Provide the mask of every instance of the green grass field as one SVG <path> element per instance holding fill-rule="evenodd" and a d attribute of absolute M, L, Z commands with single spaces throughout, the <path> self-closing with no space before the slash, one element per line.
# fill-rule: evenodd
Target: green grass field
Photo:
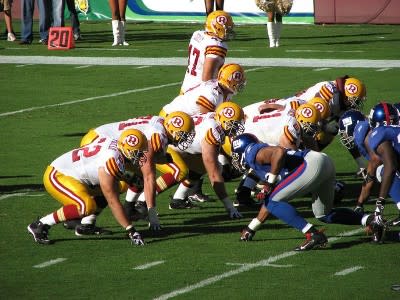
<path fill-rule="evenodd" d="M 219 201 L 201 204 L 199 209 L 180 211 L 168 210 L 169 196 L 175 189 L 159 196 L 157 202 L 164 233 L 154 237 L 147 229 L 147 224 L 141 221 L 135 226 L 143 233 L 147 246 L 138 248 L 132 246 L 107 208 L 98 218 L 98 225 L 113 230 L 113 235 L 97 237 L 78 237 L 60 225 L 51 228 L 50 237 L 56 244 L 49 246 L 35 244 L 25 228 L 33 220 L 58 208 L 58 203 L 49 196 L 42 187 L 42 176 L 47 165 L 61 154 L 79 145 L 80 138 L 90 127 L 131 117 L 158 113 L 161 107 L 176 96 L 185 71 L 184 64 L 164 65 L 166 59 L 157 59 L 150 65 L 148 58 L 175 58 L 184 62 L 188 40 L 192 32 L 201 26 L 193 24 L 128 24 L 129 47 L 111 48 L 111 25 L 107 23 L 83 23 L 81 28 L 84 40 L 68 51 L 50 51 L 36 41 L 28 47 L 0 40 L 0 139 L 2 147 L 0 154 L 0 299 L 242 299 L 386 299 L 400 299 L 400 292 L 392 289 L 393 284 L 400 285 L 399 231 L 395 229 L 388 233 L 387 241 L 382 245 L 372 245 L 360 226 L 324 225 L 313 218 L 309 199 L 303 198 L 292 202 L 309 221 L 324 228 L 330 240 L 326 249 L 300 253 L 291 251 L 305 239 L 302 234 L 275 219 L 268 220 L 250 243 L 239 242 L 239 232 L 256 214 L 257 210 L 245 210 L 243 220 L 230 220 Z M 284 97 L 320 81 L 329 80 L 348 74 L 362 79 L 366 83 L 368 100 L 364 109 L 366 113 L 379 100 L 399 102 L 400 27 L 363 25 L 339 26 L 284 25 L 280 49 L 268 49 L 265 26 L 237 26 L 237 38 L 230 43 L 229 60 L 244 64 L 247 73 L 248 83 L 244 92 L 234 99 L 244 106 L 265 98 Z M 357 167 L 340 142 L 336 140 L 325 150 L 335 161 L 338 179 L 346 182 L 345 196 L 339 206 L 353 207 L 362 183 L 354 177 Z M 302 67 L 281 66 L 274 59 L 316 59 L 312 64 Z M 59 57 L 96 59 L 94 63 L 52 64 Z M 384 211 L 389 219 L 397 216 L 397 208 L 389 201 Z M 105 59 L 129 58 L 128 63 L 104 65 Z M 232 198 L 238 180 L 226 184 Z M 339 67 L 330 67 L 332 58 L 342 63 Z M 215 199 L 207 181 L 203 189 Z M 369 202 L 365 208 L 372 210 L 375 203 Z M 355 60 L 362 60 L 358 67 L 353 67 Z"/>

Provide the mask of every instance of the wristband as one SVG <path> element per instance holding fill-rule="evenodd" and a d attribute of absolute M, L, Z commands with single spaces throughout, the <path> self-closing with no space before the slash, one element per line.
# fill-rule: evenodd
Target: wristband
<path fill-rule="evenodd" d="M 277 175 L 271 173 L 267 173 L 265 176 L 266 181 L 271 184 L 274 184 L 276 182 L 277 176 Z"/>
<path fill-rule="evenodd" d="M 132 229 L 133 227 L 133 225 L 127 225 L 129 226 L 125 227 L 125 230 L 128 231 Z"/>
<path fill-rule="evenodd" d="M 253 219 L 248 226 L 248 228 L 254 231 L 258 230 L 262 223 L 256 218 L 253 218 Z"/>

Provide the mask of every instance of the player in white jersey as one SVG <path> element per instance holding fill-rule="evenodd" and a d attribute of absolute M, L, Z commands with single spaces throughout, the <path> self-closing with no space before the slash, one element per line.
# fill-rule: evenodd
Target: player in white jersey
<path fill-rule="evenodd" d="M 181 93 L 185 93 L 189 90 L 197 86 L 202 82 L 217 78 L 217 75 L 220 68 L 224 63 L 228 48 L 225 41 L 229 39 L 233 36 L 233 28 L 234 24 L 232 18 L 228 12 L 217 10 L 208 15 L 206 21 L 205 30 L 199 30 L 194 32 L 191 38 L 188 48 L 188 64 L 185 76 L 181 88 Z"/>
<path fill-rule="evenodd" d="M 216 80 L 209 80 L 200 84 L 194 88 L 182 95 L 179 95 L 168 104 L 164 106 L 160 114 L 161 116 L 165 116 L 174 111 L 179 110 L 185 112 L 190 115 L 215 111 L 215 108 L 224 101 L 230 101 L 233 95 L 237 94 L 243 90 L 246 84 L 246 77 L 243 68 L 238 64 L 225 64 L 220 69 Z"/>
<path fill-rule="evenodd" d="M 275 105 L 275 109 L 268 112 L 260 113 L 258 108 L 261 102 L 249 105 L 243 108 L 246 120 L 245 123 L 245 133 L 250 133 L 256 136 L 261 141 L 273 145 L 279 145 L 291 149 L 297 149 L 301 141 L 301 128 L 295 117 L 295 110 L 300 106 L 301 102 L 300 101 L 296 101 L 274 100 L 269 103 Z"/>
<path fill-rule="evenodd" d="M 119 200 L 119 194 L 123 192 L 120 182 L 125 180 L 124 174 L 128 165 L 139 175 L 146 160 L 147 140 L 143 133 L 138 130 L 131 129 L 123 132 L 118 139 L 103 137 L 86 146 L 69 151 L 52 162 L 47 168 L 43 177 L 44 185 L 48 193 L 64 206 L 30 224 L 27 229 L 33 236 L 35 241 L 42 244 L 49 244 L 53 242 L 48 239 L 48 230 L 54 225 L 69 220 L 77 219 L 100 212 L 104 207 L 109 206 L 116 220 L 126 230 L 131 241 L 137 245 L 144 245 L 144 241 L 128 219 Z"/>
<path fill-rule="evenodd" d="M 221 146 L 224 141 L 226 135 L 232 137 L 243 132 L 243 112 L 238 104 L 231 102 L 224 102 L 217 108 L 215 113 L 200 114 L 193 116 L 196 134 L 193 142 L 186 150 L 182 151 L 177 150 L 186 164 L 189 171 L 188 180 L 181 182 L 170 204 L 170 209 L 179 208 L 191 208 L 190 201 L 186 200 L 191 187 L 192 182 L 199 179 L 202 175 L 207 174 L 214 190 L 218 197 L 223 203 L 231 218 L 238 218 L 240 215 L 233 205 L 227 194 L 218 161 L 218 156 Z"/>
<path fill-rule="evenodd" d="M 88 144 L 99 138 L 106 136 L 107 137 L 118 138 L 123 130 L 130 129 L 137 129 L 144 133 L 148 141 L 148 146 L 147 161 L 142 171 L 143 181 L 148 183 L 144 187 L 144 197 L 146 204 L 137 203 L 143 207 L 147 207 L 147 212 L 143 215 L 148 217 L 150 230 L 160 230 L 160 225 L 157 214 L 155 197 L 158 190 L 156 182 L 156 177 L 155 164 L 163 164 L 167 163 L 167 148 L 169 144 L 173 144 L 180 148 L 184 149 L 192 142 L 194 135 L 194 126 L 193 121 L 190 116 L 183 112 L 179 111 L 173 111 L 165 118 L 158 116 L 146 116 L 133 118 L 123 121 L 105 124 L 89 131 L 81 140 L 81 145 Z M 128 182 L 129 186 L 124 207 L 126 214 L 130 217 L 136 213 L 135 208 L 137 198 L 143 190 L 142 183 Z M 82 220 L 82 224 L 93 224 L 95 220 L 95 216 L 90 216 Z M 81 225 L 76 230 L 84 232 Z"/>

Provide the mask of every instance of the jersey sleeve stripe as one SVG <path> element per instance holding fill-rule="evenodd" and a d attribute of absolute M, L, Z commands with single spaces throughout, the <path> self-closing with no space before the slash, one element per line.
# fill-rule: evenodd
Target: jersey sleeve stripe
<path fill-rule="evenodd" d="M 333 98 L 333 93 L 325 86 L 321 87 L 321 88 L 319 92 L 323 99 L 327 100 L 328 101 Z"/>
<path fill-rule="evenodd" d="M 214 111 L 215 109 L 215 105 L 213 103 L 203 96 L 199 96 L 196 102 L 196 104 L 205 108 L 210 111 Z"/>
<path fill-rule="evenodd" d="M 122 173 L 119 169 L 117 164 L 114 158 L 111 158 L 107 160 L 106 164 L 106 168 L 109 174 L 113 177 L 118 178 L 122 178 Z"/>
<path fill-rule="evenodd" d="M 207 132 L 205 139 L 206 142 L 211 145 L 218 145 L 220 144 L 218 140 L 216 139 L 212 133 L 212 129 L 209 129 Z"/>
<path fill-rule="evenodd" d="M 206 48 L 205 55 L 215 55 L 223 57 L 223 58 L 226 57 L 227 53 L 227 49 L 221 48 L 223 47 L 214 46 L 210 46 Z"/>
<path fill-rule="evenodd" d="M 151 145 L 154 152 L 160 152 L 162 150 L 161 139 L 159 134 L 157 133 L 153 133 L 151 137 Z"/>
<path fill-rule="evenodd" d="M 291 133 L 290 132 L 288 126 L 284 126 L 284 133 L 285 135 L 292 144 L 296 143 L 295 142 L 295 139 Z"/>

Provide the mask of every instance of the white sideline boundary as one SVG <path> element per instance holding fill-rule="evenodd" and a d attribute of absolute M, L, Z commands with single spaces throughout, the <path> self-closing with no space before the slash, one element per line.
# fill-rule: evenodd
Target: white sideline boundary
<path fill-rule="evenodd" d="M 217 275 L 203 280 L 199 282 L 171 292 L 160 296 L 153 300 L 165 300 L 183 294 L 188 293 L 196 289 L 201 288 L 205 286 L 213 284 L 226 278 L 231 277 L 238 274 L 249 271 L 257 267 L 261 267 L 270 266 L 275 262 L 283 259 L 289 257 L 302 253 L 303 252 L 289 251 L 284 253 L 261 260 L 255 263 L 249 264 L 242 264 L 239 268 Z M 337 237 L 329 238 L 328 242 L 336 241 L 344 237 L 351 236 L 363 232 L 366 228 L 358 228 L 358 229 L 342 233 Z"/>
<path fill-rule="evenodd" d="M 161 57 L 157 58 L 131 57 L 71 57 L 49 56 L 0 56 L 0 64 L 29 64 L 34 65 L 38 64 L 81 65 L 107 65 L 130 66 L 140 66 L 144 65 L 153 66 L 187 66 L 187 57 Z M 226 60 L 227 63 L 238 63 L 243 66 L 266 67 L 271 67 L 275 66 L 284 67 L 307 67 L 316 68 L 320 67 L 347 68 L 400 68 L 400 60 L 378 60 L 358 59 L 354 60 L 346 59 L 313 59 L 291 58 L 238 58 L 228 57 Z"/>

